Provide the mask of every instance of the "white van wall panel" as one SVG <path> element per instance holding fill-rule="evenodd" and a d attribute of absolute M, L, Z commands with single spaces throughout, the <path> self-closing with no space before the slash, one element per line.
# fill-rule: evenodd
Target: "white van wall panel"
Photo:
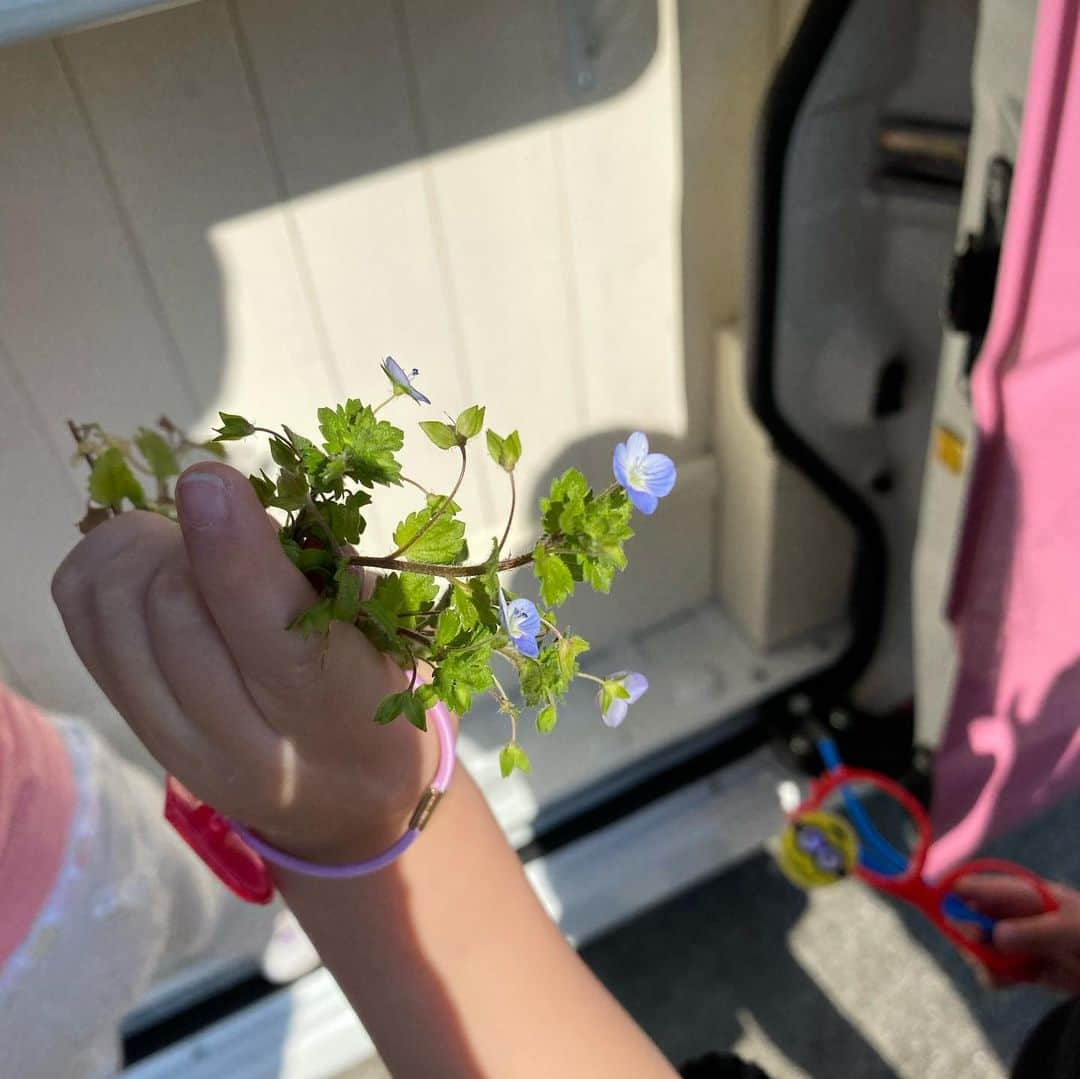
<path fill-rule="evenodd" d="M 429 0 L 204 1 L 60 38 L 0 50 L 0 439 L 0 482 L 8 506 L 33 506 L 33 542 L 11 518 L 0 531 L 4 576 L 0 648 L 15 681 L 43 702 L 110 722 L 116 718 L 73 658 L 47 594 L 50 574 L 74 541 L 84 476 L 70 467 L 65 417 L 99 419 L 123 433 L 165 412 L 205 434 L 220 408 L 311 430 L 314 409 L 344 392 L 372 399 L 385 388 L 375 364 L 388 351 L 423 371 L 423 387 L 449 412 L 482 400 L 496 429 L 520 427 L 526 449 L 518 490 L 527 509 L 553 471 L 581 461 L 598 484 L 608 481 L 612 443 L 637 426 L 685 462 L 685 485 L 644 528 L 638 557 L 600 618 L 583 606 L 582 620 L 625 635 L 709 595 L 712 557 L 710 331 L 734 313 L 741 293 L 745 174 L 757 104 L 771 65 L 775 30 L 773 5 L 635 0 L 599 13 L 593 90 L 576 88 L 566 47 L 565 5 L 473 0 L 449 7 Z M 504 478 L 480 462 L 463 493 L 480 548 L 501 526 L 508 494 Z M 428 450 L 417 432 L 415 472 L 453 479 L 452 459 Z M 661 574 L 644 564 L 645 549 L 680 552 Z M 387 513 L 368 534 L 373 547 L 387 539 L 394 519 Z M 238 451 L 242 466 L 264 459 L 254 444 Z M 397 416 L 408 425 L 422 413 L 400 401 Z M 394 509 L 414 502 L 406 489 Z"/>

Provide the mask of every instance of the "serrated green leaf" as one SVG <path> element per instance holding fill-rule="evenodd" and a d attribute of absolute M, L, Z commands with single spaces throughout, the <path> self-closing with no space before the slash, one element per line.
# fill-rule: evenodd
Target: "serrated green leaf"
<path fill-rule="evenodd" d="M 165 439 L 160 434 L 141 426 L 134 437 L 135 444 L 156 478 L 162 482 L 173 476 L 178 476 L 181 470 L 179 463 L 173 450 Z"/>
<path fill-rule="evenodd" d="M 458 615 L 460 626 L 466 630 L 470 630 L 479 622 L 479 613 L 473 597 L 467 586 L 454 579 L 451 583 L 452 594 L 451 598 L 452 608 Z"/>
<path fill-rule="evenodd" d="M 495 638 L 491 635 L 481 638 L 467 650 L 455 651 L 446 656 L 434 671 L 432 682 L 441 699 L 460 715 L 466 713 L 472 705 L 474 695 L 485 692 L 494 685 L 490 667 L 491 653 Z"/>
<path fill-rule="evenodd" d="M 333 599 L 325 596 L 299 615 L 291 624 L 289 628 L 299 630 L 305 638 L 326 634 L 333 619 Z"/>
<path fill-rule="evenodd" d="M 308 484 L 305 476 L 299 473 L 282 469 L 279 474 L 277 481 L 277 492 L 271 504 L 286 511 L 296 511 L 303 507 L 306 503 L 309 492 Z"/>
<path fill-rule="evenodd" d="M 365 491 L 355 491 L 346 496 L 343 501 L 325 502 L 321 504 L 321 510 L 337 542 L 342 545 L 357 544 L 366 528 L 366 521 L 359 510 L 371 502 L 371 498 Z"/>
<path fill-rule="evenodd" d="M 462 411 L 457 418 L 454 429 L 459 439 L 468 440 L 476 436 L 482 430 L 485 411 L 485 407 L 474 405 Z"/>
<path fill-rule="evenodd" d="M 423 682 L 415 690 L 415 695 L 421 706 L 425 711 L 430 710 L 438 701 L 438 695 L 432 686 Z"/>
<path fill-rule="evenodd" d="M 577 657 L 588 649 L 588 642 L 578 636 L 568 635 L 542 648 L 537 660 L 527 660 L 521 664 L 519 680 L 525 703 L 531 707 L 541 707 L 557 702 L 564 697 L 578 671 Z"/>
<path fill-rule="evenodd" d="M 547 605 L 554 607 L 561 605 L 573 594 L 575 585 L 569 567 L 559 556 L 549 553 L 543 541 L 540 541 L 534 550 L 534 572 L 540 584 L 542 598 Z"/>
<path fill-rule="evenodd" d="M 558 717 L 557 708 L 554 704 L 549 704 L 540 710 L 536 719 L 536 727 L 539 733 L 546 734 L 551 732 L 556 725 Z"/>
<path fill-rule="evenodd" d="M 222 422 L 222 427 L 213 429 L 217 432 L 215 441 L 222 442 L 242 439 L 255 433 L 255 425 L 243 417 L 235 414 L 219 412 L 219 416 Z"/>
<path fill-rule="evenodd" d="M 464 538 L 466 525 L 446 512 L 431 523 L 435 510 L 429 506 L 408 516 L 394 531 L 393 538 L 395 544 L 409 560 L 437 564 L 450 564 L 462 557 L 465 549 Z"/>
<path fill-rule="evenodd" d="M 453 608 L 442 611 L 437 622 L 434 642 L 435 648 L 443 648 L 452 642 L 462 631 L 462 625 L 461 620 L 457 612 Z"/>
<path fill-rule="evenodd" d="M 443 450 L 453 449 L 459 445 L 458 436 L 454 428 L 440 421 L 422 421 L 418 424 L 430 440 L 439 448 Z"/>
<path fill-rule="evenodd" d="M 89 480 L 89 493 L 92 500 L 103 506 L 119 506 L 125 498 L 138 508 L 145 504 L 145 493 L 120 450 L 114 447 L 106 450 L 94 461 Z"/>
<path fill-rule="evenodd" d="M 345 463 L 344 475 L 364 486 L 400 484 L 400 464 L 395 455 L 403 447 L 404 436 L 402 430 L 387 421 L 378 419 L 371 408 L 354 399 L 350 399 L 335 409 L 319 408 L 318 413 L 320 430 L 325 440 L 323 450 L 327 457 L 341 455 Z"/>

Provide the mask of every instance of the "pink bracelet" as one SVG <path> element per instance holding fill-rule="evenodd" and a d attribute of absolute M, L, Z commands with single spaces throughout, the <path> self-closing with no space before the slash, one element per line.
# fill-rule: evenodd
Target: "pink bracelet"
<path fill-rule="evenodd" d="M 370 859 L 350 865 L 327 866 L 309 862 L 279 850 L 199 800 L 172 776 L 167 776 L 165 816 L 183 839 L 230 890 L 247 902 L 263 904 L 270 902 L 274 893 L 274 883 L 266 865 L 268 861 L 302 874 L 329 879 L 351 878 L 373 873 L 389 865 L 414 843 L 429 820 L 450 782 L 455 764 L 455 734 L 452 721 L 444 704 L 439 702 L 426 714 L 435 727 L 439 741 L 440 763 L 431 783 L 420 799 L 404 835 L 388 849 Z"/>
<path fill-rule="evenodd" d="M 455 737 L 453 725 L 445 704 L 440 701 L 427 712 L 428 719 L 433 723 L 439 739 L 440 755 L 439 766 L 427 790 L 423 793 L 411 818 L 406 832 L 393 844 L 381 853 L 363 861 L 351 864 L 330 866 L 309 862 L 277 849 L 235 822 L 230 821 L 231 827 L 244 842 L 265 859 L 281 867 L 306 875 L 327 879 L 340 879 L 364 876 L 381 870 L 401 856 L 419 837 L 449 785 L 455 766 Z"/>

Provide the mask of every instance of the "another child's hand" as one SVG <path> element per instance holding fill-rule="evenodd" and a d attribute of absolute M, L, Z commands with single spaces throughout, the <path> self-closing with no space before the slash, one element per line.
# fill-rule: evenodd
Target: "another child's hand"
<path fill-rule="evenodd" d="M 981 912 L 997 920 L 993 941 L 995 947 L 1005 954 L 1025 954 L 1035 962 L 1038 982 L 1049 987 L 1071 993 L 1080 993 L 1080 892 L 1058 884 L 1047 885 L 1059 904 L 1059 910 L 1045 913 L 1042 903 L 1031 887 L 1021 882 L 991 875 L 982 875 L 961 881 L 955 891 Z M 1006 984 L 999 980 L 991 979 L 994 985 Z"/>
<path fill-rule="evenodd" d="M 285 627 L 313 601 L 312 587 L 282 552 L 274 527 L 245 477 L 225 465 L 213 463 L 190 468 L 177 485 L 181 528 L 154 514 L 132 511 L 97 528 L 74 549 L 54 576 L 53 593 L 71 640 L 86 667 L 154 756 L 197 796 L 294 854 L 324 861 L 345 861 L 372 856 L 400 836 L 437 763 L 438 743 L 400 718 L 388 728 L 377 728 L 370 719 L 384 695 L 405 687 L 405 674 L 351 626 L 336 622 L 328 639 L 309 639 Z"/>

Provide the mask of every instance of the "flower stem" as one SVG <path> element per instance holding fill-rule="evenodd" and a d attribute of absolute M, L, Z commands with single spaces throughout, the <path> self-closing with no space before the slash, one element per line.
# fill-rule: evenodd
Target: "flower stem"
<path fill-rule="evenodd" d="M 541 623 L 554 633 L 560 640 L 565 639 L 563 634 L 555 624 L 540 616 Z"/>
<path fill-rule="evenodd" d="M 451 503 L 461 486 L 466 472 L 467 462 L 466 450 L 464 445 L 460 445 L 461 465 L 458 478 L 450 494 L 444 498 L 425 525 L 422 526 L 412 538 L 400 546 L 387 557 L 392 559 L 396 558 L 406 551 L 430 530 L 445 511 L 447 506 Z"/>
<path fill-rule="evenodd" d="M 578 671 L 575 677 L 586 679 L 594 682 L 602 686 L 606 684 L 605 680 L 586 672 Z"/>
<path fill-rule="evenodd" d="M 508 539 L 516 508 L 516 485 L 513 471 L 508 473 L 511 491 L 511 500 L 508 518 L 504 532 L 500 541 L 498 550 L 501 553 Z"/>
<path fill-rule="evenodd" d="M 410 572 L 447 578 L 459 578 L 476 577 L 488 572 L 489 568 L 486 564 L 477 564 L 461 566 L 450 566 L 404 560 L 390 557 L 356 556 L 349 560 L 350 564 L 375 568 L 380 568 L 403 572 Z M 496 571 L 501 572 L 529 564 L 533 561 L 533 553 L 502 560 L 496 564 Z"/>
<path fill-rule="evenodd" d="M 432 493 L 427 487 L 410 477 L 403 474 L 400 477 L 402 481 L 415 487 L 421 491 L 426 495 L 431 495 Z"/>
<path fill-rule="evenodd" d="M 395 391 L 387 398 L 373 408 L 373 414 L 376 414 L 394 400 L 399 394 Z"/>

